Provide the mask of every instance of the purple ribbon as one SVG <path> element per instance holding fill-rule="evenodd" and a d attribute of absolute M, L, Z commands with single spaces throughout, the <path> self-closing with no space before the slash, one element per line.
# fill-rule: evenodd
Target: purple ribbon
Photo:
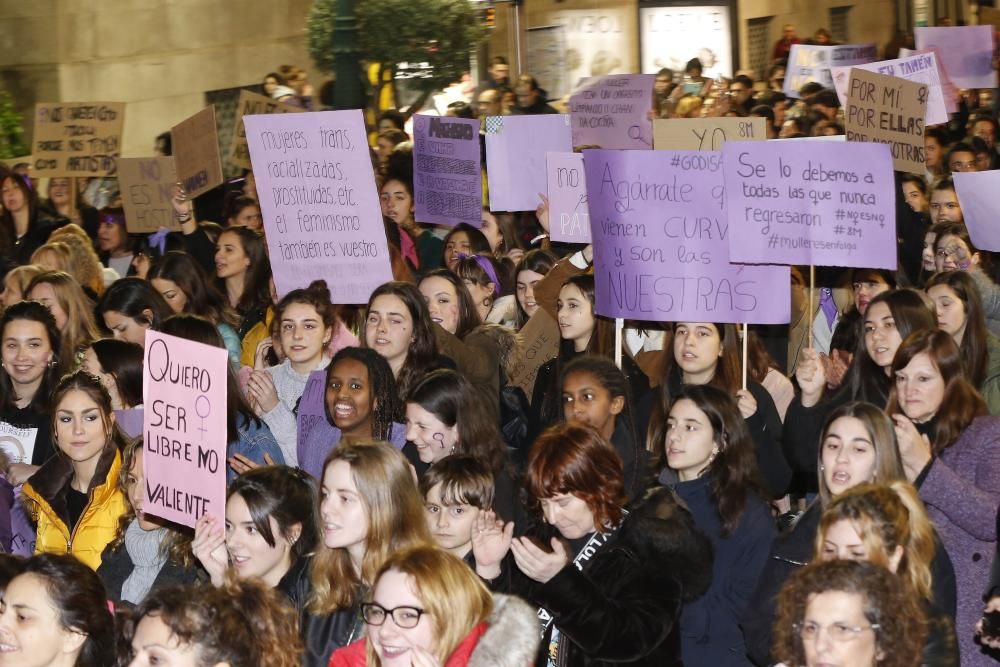
<path fill-rule="evenodd" d="M 153 233 L 148 237 L 148 241 L 151 247 L 155 247 L 159 252 L 160 256 L 163 256 L 166 252 L 166 245 L 167 237 L 170 232 L 170 230 L 164 227 L 160 227 L 157 232 Z"/>
<path fill-rule="evenodd" d="M 494 285 L 494 290 L 493 294 L 495 298 L 500 295 L 500 282 L 493 266 L 487 257 L 480 255 L 467 255 L 460 253 L 458 254 L 459 259 L 463 259 L 467 257 L 472 257 L 480 267 L 487 275 L 489 279 Z"/>

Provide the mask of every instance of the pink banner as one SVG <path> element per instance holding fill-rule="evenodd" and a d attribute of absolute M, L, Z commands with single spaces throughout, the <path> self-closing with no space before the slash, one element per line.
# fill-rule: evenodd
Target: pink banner
<path fill-rule="evenodd" d="M 364 304 L 375 288 L 392 279 L 388 248 L 363 118 L 360 110 L 244 116 L 244 125 L 263 215 L 271 265 L 279 298 L 294 288 L 306 287 L 313 280 L 325 278 L 335 304 Z"/>
<path fill-rule="evenodd" d="M 590 219 L 587 198 L 583 156 L 578 153 L 557 153 L 549 152 L 547 156 L 547 192 L 549 200 L 550 237 L 552 241 L 576 243 L 591 243 Z"/>
<path fill-rule="evenodd" d="M 546 192 L 546 152 L 572 152 L 570 120 L 568 115 L 545 114 L 541 115 L 520 115 L 487 117 L 486 122 L 486 144 L 489 203 L 491 211 L 534 211 L 539 203 L 538 194 Z"/>
<path fill-rule="evenodd" d="M 143 386 L 144 400 L 144 469 L 146 489 L 145 512 L 192 528 L 200 516 L 207 513 L 223 521 L 225 510 L 227 447 L 227 375 L 228 355 L 225 349 L 203 344 L 149 330 L 146 336 Z"/>
<path fill-rule="evenodd" d="M 1000 171 L 991 170 L 977 173 L 954 173 L 953 177 L 956 191 L 962 210 L 964 222 L 967 227 L 971 240 L 977 249 L 992 252 L 1000 251 L 1000 227 L 997 223 L 1000 218 L 1000 198 L 996 197 L 1000 189 Z"/>
<path fill-rule="evenodd" d="M 572 121 L 573 147 L 594 146 L 606 149 L 652 149 L 652 123 L 650 116 L 655 78 L 654 74 L 627 74 L 591 78 L 569 98 L 569 108 Z"/>
<path fill-rule="evenodd" d="M 994 44 L 994 26 L 954 26 L 952 27 L 918 27 L 914 30 L 917 50 L 935 49 L 951 82 L 959 88 L 971 89 L 976 88 L 995 88 L 997 84 L 997 76 L 993 66 Z"/>

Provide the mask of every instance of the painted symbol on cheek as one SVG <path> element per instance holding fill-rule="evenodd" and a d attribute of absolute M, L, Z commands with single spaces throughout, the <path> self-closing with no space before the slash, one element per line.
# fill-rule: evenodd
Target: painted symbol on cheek
<path fill-rule="evenodd" d="M 444 439 L 444 434 L 437 432 L 433 434 L 432 439 L 436 441 L 439 445 L 440 450 L 445 448 Z"/>

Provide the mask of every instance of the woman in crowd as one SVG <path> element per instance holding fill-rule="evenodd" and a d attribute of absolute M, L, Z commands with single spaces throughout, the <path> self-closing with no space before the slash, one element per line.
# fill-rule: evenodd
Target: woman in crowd
<path fill-rule="evenodd" d="M 142 386 L 144 349 L 138 344 L 112 338 L 95 340 L 83 353 L 82 369 L 98 378 L 109 395 L 113 409 L 117 411 L 140 407 L 143 402 Z"/>
<path fill-rule="evenodd" d="M 483 232 L 466 223 L 460 223 L 452 228 L 444 238 L 444 247 L 443 266 L 451 271 L 455 271 L 456 264 L 461 257 L 482 254 L 492 255 L 493 249 Z"/>
<path fill-rule="evenodd" d="M 36 665 L 50 667 L 104 667 L 115 664 L 116 633 L 114 616 L 107 607 L 104 588 L 96 574 L 81 561 L 67 555 L 39 554 L 25 561 L 19 573 L 10 580 L 3 592 L 3 603 L 0 607 L 0 642 L 4 646 L 2 662 L 12 665 Z"/>
<path fill-rule="evenodd" d="M 60 331 L 61 337 L 61 347 L 66 371 L 73 371 L 81 364 L 83 351 L 94 341 L 101 337 L 93 316 L 93 304 L 85 294 L 76 280 L 69 274 L 60 271 L 43 273 L 35 277 L 29 285 L 27 295 L 29 299 L 41 303 L 50 310 Z"/>
<path fill-rule="evenodd" d="M 245 227 L 258 232 L 263 232 L 263 222 L 260 208 L 256 199 L 245 195 L 231 197 L 227 202 L 223 216 L 228 227 Z"/>
<path fill-rule="evenodd" d="M 919 175 L 906 173 L 901 176 L 901 189 L 904 201 L 915 213 L 927 213 L 929 208 L 928 193 L 927 182 Z"/>
<path fill-rule="evenodd" d="M 920 664 L 927 631 L 926 622 L 917 598 L 901 579 L 882 567 L 873 563 L 843 560 L 812 564 L 795 574 L 781 593 L 779 601 L 779 617 L 775 629 L 775 651 L 778 659 L 787 665 L 813 667 L 828 665 L 850 665 L 854 667 L 914 667 Z"/>
<path fill-rule="evenodd" d="M 952 338 L 943 331 L 920 331 L 909 336 L 900 346 L 892 365 L 895 382 L 886 410 L 894 418 L 902 463 L 908 479 L 916 484 L 955 567 L 958 598 L 958 608 L 955 625 L 959 638 L 963 665 L 987 665 L 991 659 L 982 655 L 973 641 L 974 627 L 980 616 L 981 609 L 977 599 L 989 573 L 989 557 L 996 548 L 995 518 L 1000 500 L 1000 423 L 997 418 L 987 416 L 986 404 L 965 377 L 959 351 Z"/>
<path fill-rule="evenodd" d="M 7 272 L 3 281 L 3 289 L 0 293 L 0 306 L 6 308 L 24 300 L 27 287 L 32 279 L 45 271 L 43 267 L 32 264 L 25 264 L 14 268 Z"/>
<path fill-rule="evenodd" d="M 933 227 L 937 234 L 935 241 L 935 267 L 938 272 L 964 271 L 973 279 L 981 299 L 987 328 L 995 335 L 1000 335 L 1000 288 L 995 281 L 996 277 L 992 273 L 993 268 L 989 260 L 991 254 L 979 251 L 973 244 L 964 224 L 944 224 Z"/>
<path fill-rule="evenodd" d="M 53 217 L 40 207 L 38 196 L 27 176 L 8 171 L 0 180 L 0 199 L 3 209 L 0 213 L 0 255 L 13 258 L 20 264 L 27 264 L 34 251 L 45 243 L 52 231 L 66 222 L 64 218 Z"/>
<path fill-rule="evenodd" d="M 537 310 L 540 306 L 535 299 L 534 291 L 535 287 L 547 274 L 556 263 L 556 259 L 548 250 L 535 249 L 526 253 L 515 269 L 515 291 L 518 307 L 518 317 L 517 328 L 520 329 Z"/>
<path fill-rule="evenodd" d="M 518 264 L 525 255 L 525 249 L 517 231 L 517 227 L 513 213 L 491 212 L 488 207 L 484 206 L 479 230 L 487 240 L 491 249 L 491 254 L 499 260 L 507 259 L 514 265 Z"/>
<path fill-rule="evenodd" d="M 31 256 L 30 262 L 44 267 L 48 271 L 60 271 L 64 272 L 69 271 L 71 260 L 71 252 L 67 244 L 57 241 L 50 240 L 34 251 Z"/>
<path fill-rule="evenodd" d="M 410 260 L 412 267 L 420 275 L 442 265 L 444 243 L 431 230 L 423 227 L 414 221 L 414 211 L 412 177 L 412 168 L 400 168 L 397 163 L 411 160 L 411 152 L 401 151 L 399 147 L 391 155 L 387 164 L 386 177 L 380 188 L 380 192 L 383 214 L 394 222 L 405 236 L 402 240 L 401 249 L 403 256 Z"/>
<path fill-rule="evenodd" d="M 108 268 L 112 269 L 121 277 L 126 277 L 134 257 L 135 238 L 127 232 L 124 210 L 120 208 L 104 208 L 99 211 L 99 226 L 97 236 L 97 246 L 104 263 Z"/>
<path fill-rule="evenodd" d="M 64 177 L 51 177 L 48 182 L 46 206 L 48 210 L 54 217 L 66 219 L 71 224 L 77 225 L 89 236 L 96 237 L 99 225 L 97 209 L 87 203 L 81 195 L 79 179 Z"/>
<path fill-rule="evenodd" d="M 57 241 L 66 245 L 70 254 L 70 260 L 68 272 L 76 278 L 89 297 L 95 300 L 102 295 L 107 285 L 118 277 L 108 275 L 95 251 L 91 237 L 80 227 L 75 224 L 69 224 L 53 231 L 50 237 L 50 241 Z"/>
<path fill-rule="evenodd" d="M 596 430 L 583 424 L 563 423 L 546 430 L 533 445 L 525 483 L 533 508 L 551 528 L 541 527 L 535 536 L 512 539 L 514 525 L 495 520 L 488 511 L 480 514 L 473 546 L 478 574 L 502 589 L 509 589 L 538 607 L 538 616 L 544 627 L 539 659 L 573 667 L 605 661 L 625 665 L 682 665 L 678 624 L 682 605 L 704 594 L 711 580 L 712 560 L 710 543 L 667 489 L 657 490 L 626 515 L 622 509 L 625 499 L 621 461 Z M 509 551 L 512 555 L 504 576 L 500 563 Z"/>
<path fill-rule="evenodd" d="M 266 313 L 272 302 L 269 281 L 271 274 L 270 264 L 267 256 L 263 235 L 246 227 L 229 227 L 219 235 L 215 257 L 216 276 L 227 297 L 228 304 L 240 317 L 236 332 L 241 341 L 245 339 L 252 328 L 264 321 Z"/>
<path fill-rule="evenodd" d="M 329 667 L 365 667 L 369 665 L 409 667 L 413 665 L 446 665 L 453 667 L 488 665 L 495 667 L 525 667 L 533 662 L 539 641 L 536 616 L 529 606 L 516 598 L 491 594 L 484 584 L 466 564 L 455 556 L 432 546 L 418 546 L 389 558 L 379 572 L 369 600 L 361 606 L 362 615 L 368 628 L 367 637 L 334 652 Z"/>
<path fill-rule="evenodd" d="M 516 301 L 514 296 L 508 293 L 505 267 L 497 260 L 489 255 L 478 254 L 461 257 L 455 265 L 454 272 L 467 288 L 474 302 L 479 319 L 483 322 L 500 324 L 513 329 L 516 323 Z"/>
<path fill-rule="evenodd" d="M 145 346 L 145 332 L 149 329 L 158 330 L 165 319 L 171 315 L 172 311 L 161 295 L 146 281 L 134 277 L 121 279 L 112 284 L 104 294 L 97 306 L 96 313 L 105 327 L 114 338 Z"/>
<path fill-rule="evenodd" d="M 23 487 L 23 502 L 37 525 L 36 553 L 70 553 L 95 570 L 101 563 L 101 553 L 115 537 L 118 522 L 127 510 L 127 502 L 117 483 L 121 467 L 121 453 L 126 443 L 125 437 L 116 424 L 109 397 L 97 379 L 83 370 L 61 378 L 52 395 L 53 436 L 61 455 L 50 457 Z"/>

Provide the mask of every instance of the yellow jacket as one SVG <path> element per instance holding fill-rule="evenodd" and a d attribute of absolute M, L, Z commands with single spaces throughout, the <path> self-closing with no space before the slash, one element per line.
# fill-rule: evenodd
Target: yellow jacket
<path fill-rule="evenodd" d="M 88 502 L 72 534 L 68 527 L 69 519 L 66 501 L 66 494 L 73 475 L 72 467 L 66 458 L 58 453 L 47 461 L 23 486 L 22 495 L 26 509 L 37 525 L 35 553 L 70 553 L 95 570 L 101 563 L 101 555 L 105 548 L 116 536 L 119 520 L 127 510 L 127 501 L 117 484 L 122 458 L 113 443 L 102 452 L 91 486 Z"/>

